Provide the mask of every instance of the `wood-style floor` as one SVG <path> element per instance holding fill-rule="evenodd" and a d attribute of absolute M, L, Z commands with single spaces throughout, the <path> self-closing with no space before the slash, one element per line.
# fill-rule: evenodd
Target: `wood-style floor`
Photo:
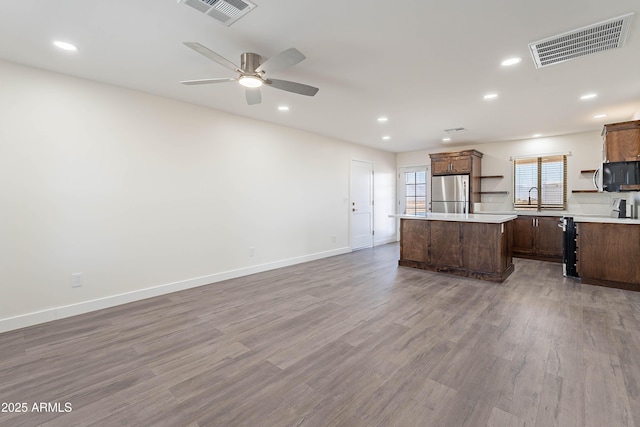
<path fill-rule="evenodd" d="M 640 426 L 640 293 L 586 285 L 562 276 L 559 264 L 516 259 L 516 270 L 502 285 L 398 267 L 399 245 L 392 244 L 171 294 L 0 335 L 0 403 L 28 403 L 28 413 L 0 413 L 0 426 L 73 425 L 120 426 L 479 426 Z M 33 402 L 58 403 L 61 411 L 70 403 L 71 412 L 32 412 Z"/>

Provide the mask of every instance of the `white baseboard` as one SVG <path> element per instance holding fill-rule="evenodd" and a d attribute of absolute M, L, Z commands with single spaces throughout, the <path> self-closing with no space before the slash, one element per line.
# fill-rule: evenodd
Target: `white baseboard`
<path fill-rule="evenodd" d="M 394 243 L 399 241 L 397 237 L 394 234 L 394 236 L 384 239 L 377 241 L 375 241 L 374 246 L 384 245 L 385 244 Z"/>
<path fill-rule="evenodd" d="M 267 263 L 186 280 L 152 287 L 69 305 L 57 307 L 8 318 L 0 319 L 0 333 L 77 315 L 175 292 L 266 271 L 351 252 L 351 248 L 346 247 L 328 251 Z"/>

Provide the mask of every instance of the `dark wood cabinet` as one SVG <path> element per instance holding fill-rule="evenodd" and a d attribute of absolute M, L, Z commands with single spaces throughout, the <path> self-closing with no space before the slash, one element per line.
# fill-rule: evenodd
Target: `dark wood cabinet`
<path fill-rule="evenodd" d="M 481 160 L 483 154 L 475 150 L 468 150 L 464 151 L 430 154 L 432 169 L 432 175 L 470 174 L 473 173 L 480 176 Z"/>
<path fill-rule="evenodd" d="M 535 244 L 535 217 L 525 216 L 518 216 L 513 222 L 513 252 L 516 257 L 524 255 L 535 255 L 536 251 Z"/>
<path fill-rule="evenodd" d="M 513 271 L 512 252 L 512 221 L 501 223 L 481 223 L 408 219 L 402 218 L 401 223 L 400 257 L 399 265 L 487 280 L 501 282 Z"/>
<path fill-rule="evenodd" d="M 474 223 L 462 223 L 461 228 L 464 244 L 463 246 L 462 257 L 465 261 L 465 267 L 474 271 L 493 271 L 491 272 L 505 271 L 512 263 L 512 221 L 499 225 L 498 227 L 494 224 Z M 495 250 L 497 243 L 499 250 Z"/>
<path fill-rule="evenodd" d="M 431 159 L 432 173 L 433 176 L 445 175 L 450 174 L 451 163 L 447 157 L 442 159 Z"/>
<path fill-rule="evenodd" d="M 561 262 L 563 253 L 563 230 L 559 227 L 560 219 L 559 217 L 540 216 L 542 217 L 537 217 L 536 243 L 537 241 L 537 254 L 546 257 L 553 257 L 556 261 Z"/>
<path fill-rule="evenodd" d="M 400 239 L 401 243 L 400 248 L 401 259 L 412 261 L 430 263 L 430 257 L 428 244 L 430 240 L 430 227 L 425 226 L 424 221 L 414 221 L 402 220 L 400 230 Z"/>
<path fill-rule="evenodd" d="M 431 172 L 432 176 L 452 175 L 469 175 L 469 212 L 473 214 L 474 203 L 479 203 L 481 200 L 481 158 L 484 155 L 476 150 L 466 150 L 462 151 L 430 154 L 431 162 Z"/>
<path fill-rule="evenodd" d="M 562 240 L 563 236 L 562 229 L 558 227 L 559 221 L 559 217 L 551 216 L 519 216 L 513 223 L 513 256 L 518 257 L 542 260 L 556 262 L 562 262 L 563 248 Z"/>
<path fill-rule="evenodd" d="M 606 160 L 610 162 L 640 161 L 640 119 L 633 121 L 605 125 L 604 129 Z"/>
<path fill-rule="evenodd" d="M 577 223 L 577 271 L 583 283 L 640 291 L 640 229 L 640 225 L 636 224 L 602 223 Z"/>
<path fill-rule="evenodd" d="M 460 174 L 464 174 L 471 173 L 472 169 L 472 159 L 473 159 L 471 155 L 467 155 L 463 156 L 458 156 L 450 158 L 451 169 L 452 173 Z"/>
<path fill-rule="evenodd" d="M 436 265 L 450 267 L 462 267 L 462 257 L 461 244 L 462 240 L 460 223 L 456 222 L 440 221 L 430 221 L 430 244 L 431 262 Z"/>

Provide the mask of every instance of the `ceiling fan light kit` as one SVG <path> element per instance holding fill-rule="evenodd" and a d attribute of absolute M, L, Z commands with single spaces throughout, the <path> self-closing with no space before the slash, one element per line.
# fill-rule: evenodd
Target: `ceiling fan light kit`
<path fill-rule="evenodd" d="M 246 87 L 249 88 L 257 88 L 261 86 L 262 86 L 263 82 L 262 81 L 259 77 L 253 76 L 241 76 L 238 80 L 238 81 L 241 85 Z"/>
<path fill-rule="evenodd" d="M 246 88 L 246 100 L 249 105 L 255 105 L 261 103 L 261 94 L 258 87 L 265 85 L 290 92 L 307 96 L 313 96 L 320 90 L 315 87 L 300 83 L 284 80 L 266 78 L 265 75 L 283 71 L 304 60 L 305 56 L 295 48 L 288 49 L 263 61 L 260 55 L 248 52 L 241 55 L 241 67 L 237 66 L 232 62 L 197 42 L 184 42 L 185 46 L 232 71 L 239 73 L 238 78 L 216 78 L 180 81 L 186 85 L 194 85 L 218 83 L 236 81 Z"/>

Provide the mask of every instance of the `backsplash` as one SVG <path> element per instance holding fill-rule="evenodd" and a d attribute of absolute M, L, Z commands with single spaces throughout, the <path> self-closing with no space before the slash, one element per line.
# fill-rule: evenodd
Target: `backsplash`
<path fill-rule="evenodd" d="M 627 200 L 627 206 L 633 205 L 640 206 L 640 192 L 625 192 L 615 193 L 604 192 L 600 193 L 570 193 L 567 198 L 567 207 L 566 211 L 573 214 L 588 215 L 598 215 L 609 216 L 611 212 L 611 204 L 614 199 L 621 198 Z M 474 207 L 476 211 L 487 212 L 502 212 L 513 211 L 513 205 L 512 194 L 506 195 L 489 195 L 483 196 L 483 202 L 475 205 Z"/>

